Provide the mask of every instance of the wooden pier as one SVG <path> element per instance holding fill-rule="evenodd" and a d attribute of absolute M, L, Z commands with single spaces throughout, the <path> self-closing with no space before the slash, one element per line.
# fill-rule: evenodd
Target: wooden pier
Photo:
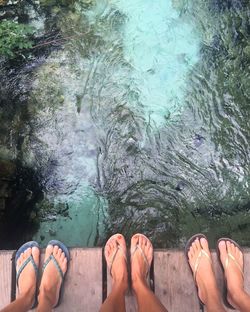
<path fill-rule="evenodd" d="M 66 277 L 64 295 L 60 306 L 54 311 L 59 312 L 91 312 L 98 311 L 102 303 L 105 299 L 111 288 L 111 281 L 103 257 L 101 248 L 73 248 L 70 250 L 71 258 L 69 269 Z M 175 250 L 155 250 L 153 266 L 151 274 L 151 284 L 155 293 L 170 312 L 199 312 L 199 306 L 195 287 L 192 275 L 187 264 L 183 251 Z M 0 251 L 0 309 L 15 299 L 16 289 L 15 271 L 13 259 L 13 251 Z M 250 294 L 250 249 L 245 249 L 244 253 L 245 259 L 245 288 Z M 222 293 L 222 284 L 223 278 L 220 266 L 217 259 L 216 253 L 212 251 L 215 271 L 219 286 Z M 128 312 L 132 312 L 136 311 L 136 300 L 130 292 L 126 297 L 126 307 Z M 41 259 L 42 265 L 44 254 L 43 253 Z M 229 309 L 226 311 L 234 311 Z"/>

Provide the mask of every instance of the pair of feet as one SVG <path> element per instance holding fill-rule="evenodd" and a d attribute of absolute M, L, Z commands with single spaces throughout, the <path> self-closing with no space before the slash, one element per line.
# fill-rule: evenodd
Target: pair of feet
<path fill-rule="evenodd" d="M 145 236 L 141 234 L 135 234 L 131 239 L 130 256 L 132 289 L 136 292 L 136 291 L 142 284 L 147 286 L 147 279 L 149 271 L 153 257 L 153 248 L 152 244 L 149 239 Z M 125 292 L 128 288 L 128 281 L 127 258 L 127 250 L 126 243 L 124 237 L 120 234 L 116 234 L 111 237 L 108 241 L 105 246 L 104 252 L 108 267 L 112 276 L 113 288 L 118 287 L 122 288 Z"/>
<path fill-rule="evenodd" d="M 197 237 L 190 246 L 188 253 L 188 260 L 192 270 L 195 275 L 195 282 L 197 283 L 198 291 L 198 295 L 201 301 L 206 305 L 211 291 L 211 289 L 217 288 L 216 281 L 211 259 L 211 255 L 207 239 L 204 237 L 199 238 Z M 222 239 L 218 242 L 218 246 L 219 255 L 222 266 L 223 266 L 227 289 L 227 300 L 229 304 L 236 308 L 238 307 L 238 303 L 237 299 L 239 298 L 238 294 L 244 289 L 243 273 L 243 254 L 236 244 L 231 241 Z M 199 263 L 197 260 L 202 250 L 209 256 L 200 256 Z"/>
<path fill-rule="evenodd" d="M 39 289 L 39 298 L 46 297 L 49 302 L 51 303 L 51 307 L 54 307 L 57 303 L 59 298 L 59 294 L 62 281 L 62 278 L 60 274 L 53 261 L 50 261 L 46 266 L 43 273 Z M 36 290 L 37 284 L 37 277 L 36 273 L 33 263 L 29 262 L 23 269 L 19 277 L 18 282 L 19 297 L 25 298 L 28 308 L 31 308 L 35 301 Z M 52 255 L 53 255 L 62 271 L 63 274 L 65 274 L 67 270 L 67 258 L 61 248 L 57 246 L 48 245 L 46 249 L 45 256 L 45 261 Z M 16 262 L 16 268 L 17 272 L 19 271 L 28 259 L 32 256 L 36 266 L 39 267 L 40 257 L 40 251 L 38 247 L 34 247 L 30 248 L 27 248 L 19 257 Z"/>

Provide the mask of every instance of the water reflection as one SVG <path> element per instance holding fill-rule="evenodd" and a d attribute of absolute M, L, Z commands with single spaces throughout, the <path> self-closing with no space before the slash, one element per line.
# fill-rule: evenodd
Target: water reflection
<path fill-rule="evenodd" d="M 137 230 L 150 236 L 157 246 L 180 246 L 192 233 L 202 231 L 212 239 L 228 234 L 245 245 L 249 245 L 249 176 L 249 88 L 249 20 L 250 6 L 231 1 L 228 7 L 221 6 L 218 1 L 202 1 L 194 7 L 187 1 L 127 1 L 119 0 L 91 2 L 78 0 L 69 8 L 59 11 L 56 20 L 64 38 L 68 38 L 62 50 L 52 52 L 33 74 L 27 102 L 27 113 L 29 117 L 22 126 L 23 139 L 18 149 L 23 166 L 32 168 L 38 176 L 43 198 L 37 201 L 35 208 L 36 217 L 41 223 L 34 237 L 43 244 L 51 237 L 64 240 L 68 245 L 90 246 L 101 244 L 112 232 L 122 232 L 128 237 Z"/>

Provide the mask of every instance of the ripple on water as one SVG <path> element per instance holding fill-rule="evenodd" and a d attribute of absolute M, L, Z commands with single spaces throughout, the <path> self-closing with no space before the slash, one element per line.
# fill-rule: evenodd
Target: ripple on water
<path fill-rule="evenodd" d="M 76 1 L 75 11 L 58 14 L 58 23 L 64 36 L 71 36 L 62 51 L 53 52 L 36 71 L 27 109 L 31 117 L 27 129 L 27 136 L 22 145 L 23 163 L 37 170 L 44 195 L 43 200 L 36 204 L 41 224 L 35 238 L 44 242 L 52 236 L 64 240 L 68 245 L 91 246 L 102 243 L 112 232 L 122 232 L 128 237 L 139 231 L 149 235 L 157 246 L 179 246 L 194 232 L 205 232 L 211 240 L 228 234 L 247 246 L 250 226 L 249 207 L 250 198 L 249 189 L 249 141 L 250 119 L 248 106 L 249 98 L 249 5 L 239 5 L 239 1 L 229 1 L 225 5 L 213 0 L 201 1 L 194 6 L 188 1 L 133 1 L 114 0 L 110 1 L 98 1 L 87 8 Z"/>

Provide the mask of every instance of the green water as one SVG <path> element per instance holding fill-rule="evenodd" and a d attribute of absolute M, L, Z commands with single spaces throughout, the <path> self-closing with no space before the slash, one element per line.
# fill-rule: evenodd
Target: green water
<path fill-rule="evenodd" d="M 1 116 L 5 121 L 2 127 L 0 152 L 3 160 L 13 162 L 20 168 L 24 168 L 36 177 L 35 190 L 26 181 L 29 197 L 25 195 L 26 202 L 30 204 L 23 239 L 32 238 L 45 245 L 50 238 L 60 239 L 70 246 L 100 246 L 112 233 L 121 232 L 127 237 L 138 231 L 148 235 L 157 247 L 182 246 L 188 237 L 196 232 L 203 232 L 213 241 L 221 236 L 230 236 L 249 246 L 250 219 L 249 214 L 250 203 L 249 136 L 250 125 L 249 92 L 249 55 L 250 42 L 249 23 L 250 5 L 237 1 L 220 2 L 215 0 L 202 1 L 194 6 L 192 1 L 146 1 L 140 0 L 84 1 L 78 0 L 67 6 L 49 5 L 44 1 L 35 9 L 28 6 L 27 10 L 32 17 L 30 21 L 40 33 L 51 31 L 54 24 L 59 29 L 63 44 L 60 48 L 36 57 L 19 71 L 11 81 L 18 98 L 16 106 L 2 105 Z M 3 92 L 3 104 L 11 102 L 6 86 Z M 9 73 L 10 68 L 4 66 L 3 70 Z"/>

